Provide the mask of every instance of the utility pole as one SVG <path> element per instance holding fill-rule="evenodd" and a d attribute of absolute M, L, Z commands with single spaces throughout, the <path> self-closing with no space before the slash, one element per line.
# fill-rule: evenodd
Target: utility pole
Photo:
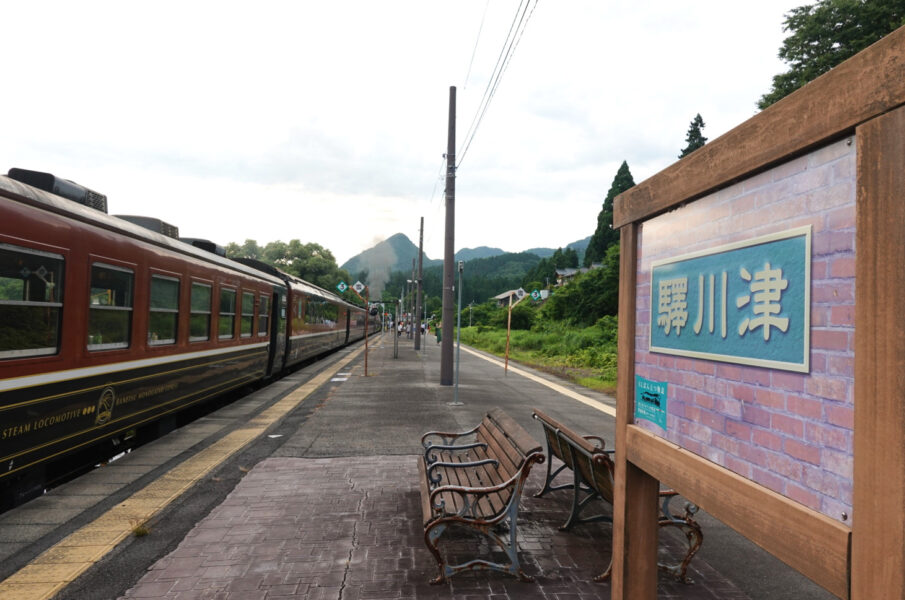
<path fill-rule="evenodd" d="M 455 130 L 456 108 L 456 86 L 450 86 L 449 93 L 448 141 L 446 157 L 447 161 L 445 194 L 446 198 L 445 233 L 444 264 L 442 306 L 442 323 L 443 331 L 441 343 L 441 385 L 453 385 L 453 338 L 455 309 L 454 304 L 454 262 L 455 190 Z"/>
<path fill-rule="evenodd" d="M 462 283 L 464 267 L 464 261 L 458 261 L 458 294 L 457 317 L 457 324 L 456 329 L 457 333 L 456 348 L 455 373 L 455 383 L 454 400 L 453 405 L 460 404 L 458 399 L 459 379 L 459 368 L 461 343 L 460 339 L 461 325 L 461 312 L 462 290 L 463 285 Z"/>
<path fill-rule="evenodd" d="M 414 315 L 417 315 L 419 322 L 415 330 L 414 349 L 417 351 L 421 349 L 421 330 L 422 302 L 423 304 L 422 291 L 423 263 L 423 238 L 424 218 L 421 216 L 420 223 L 419 248 L 418 263 L 417 284 Z"/>
<path fill-rule="evenodd" d="M 410 329 L 408 333 L 408 338 L 413 340 L 414 336 L 415 320 L 416 314 L 415 310 L 416 304 L 416 283 L 415 278 L 416 268 L 415 270 L 416 261 L 413 257 L 412 262 L 411 289 L 411 295 L 409 300 L 409 304 L 411 311 L 411 320 Z"/>

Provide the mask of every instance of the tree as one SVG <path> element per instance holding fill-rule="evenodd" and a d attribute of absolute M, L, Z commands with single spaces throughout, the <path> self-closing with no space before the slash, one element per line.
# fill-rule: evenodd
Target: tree
<path fill-rule="evenodd" d="M 685 140 L 687 145 L 677 157 L 681 159 L 700 147 L 704 146 L 708 138 L 704 137 L 702 133 L 705 124 L 699 112 L 692 121 L 689 127 Z"/>
<path fill-rule="evenodd" d="M 264 249 L 259 246 L 255 239 L 246 239 L 243 245 L 231 241 L 227 246 L 226 249 L 227 256 L 231 258 L 248 258 L 260 260 L 263 260 Z"/>
<path fill-rule="evenodd" d="M 601 210 L 598 216 L 597 227 L 590 241 L 584 257 L 584 266 L 590 266 L 594 263 L 602 260 L 605 255 L 607 248 L 619 242 L 619 232 L 613 228 L 613 202 L 615 197 L 634 186 L 635 184 L 626 161 L 623 161 L 614 179 L 605 199 Z"/>
<path fill-rule="evenodd" d="M 545 314 L 553 320 L 558 320 L 585 327 L 592 325 L 605 315 L 616 315 L 618 311 L 618 278 L 619 246 L 614 244 L 608 249 L 604 266 L 577 276 L 566 286 L 558 288 L 544 307 Z"/>
<path fill-rule="evenodd" d="M 281 241 L 270 242 L 262 249 L 255 240 L 248 239 L 241 245 L 233 242 L 226 246 L 227 256 L 231 258 L 253 258 L 274 266 L 288 273 L 331 291 L 340 280 L 350 280 L 349 274 L 344 270 L 339 269 L 332 252 L 315 243 L 302 244 L 298 239 L 291 240 L 288 244 Z"/>
<path fill-rule="evenodd" d="M 543 258 L 535 267 L 526 273 L 522 280 L 522 287 L 526 289 L 534 289 L 533 282 L 540 282 L 540 287 L 545 287 L 551 283 L 555 283 L 555 271 L 557 267 L 551 259 Z"/>
<path fill-rule="evenodd" d="M 790 67 L 788 71 L 773 77 L 772 89 L 761 97 L 757 104 L 760 109 L 766 108 L 880 39 L 905 24 L 905 0 L 819 0 L 814 4 L 806 5 L 790 10 L 784 22 L 784 31 L 792 33 L 783 42 L 778 55 Z"/>

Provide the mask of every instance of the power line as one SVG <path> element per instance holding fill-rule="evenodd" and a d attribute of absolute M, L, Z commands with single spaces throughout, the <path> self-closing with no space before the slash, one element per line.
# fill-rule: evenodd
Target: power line
<path fill-rule="evenodd" d="M 488 83 L 481 101 L 467 133 L 463 149 L 458 155 L 458 161 L 456 168 L 460 166 L 480 125 L 492 99 L 521 39 L 523 33 L 539 1 L 535 0 L 533 7 L 530 0 L 522 0 L 517 10 L 491 76 Z M 530 13 L 527 11 L 530 6 Z"/>
<path fill-rule="evenodd" d="M 464 157 L 473 138 L 477 128 L 477 124 L 485 111 L 490 99 L 490 92 L 493 87 L 494 81 L 500 75 L 503 58 L 507 54 L 507 49 L 511 47 L 511 42 L 513 38 L 513 32 L 520 13 L 524 13 L 524 9 L 528 0 L 521 0 L 519 7 L 517 9 L 508 33 L 494 67 L 477 110 L 466 134 L 463 149 L 458 155 L 460 164 Z"/>
<path fill-rule="evenodd" d="M 467 87 L 468 81 L 470 77 L 470 74 L 474 59 L 478 45 L 486 16 L 487 9 L 491 0 L 486 0 L 485 6 L 475 44 L 469 65 L 466 77 L 464 86 L 463 87 L 463 92 Z"/>
<path fill-rule="evenodd" d="M 441 159 L 439 171 L 435 179 L 434 187 L 430 199 L 430 203 L 432 203 L 436 193 L 439 181 L 443 179 L 444 167 L 446 163 L 446 159 L 445 156 Z"/>

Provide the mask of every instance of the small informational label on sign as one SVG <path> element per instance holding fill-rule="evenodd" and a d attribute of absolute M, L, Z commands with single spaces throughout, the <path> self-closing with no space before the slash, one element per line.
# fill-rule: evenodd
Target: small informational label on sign
<path fill-rule="evenodd" d="M 667 383 L 649 380 L 636 374 L 635 399 L 635 408 L 634 415 L 635 419 L 644 419 L 658 426 L 665 431 L 667 427 Z"/>

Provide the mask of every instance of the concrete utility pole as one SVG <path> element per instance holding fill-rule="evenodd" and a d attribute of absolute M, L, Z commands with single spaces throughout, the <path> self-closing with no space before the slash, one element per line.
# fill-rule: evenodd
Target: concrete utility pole
<path fill-rule="evenodd" d="M 422 305 L 423 301 L 422 294 L 423 262 L 423 241 L 424 219 L 422 216 L 420 222 L 419 248 L 418 261 L 417 283 L 415 305 L 415 309 L 414 313 L 417 317 L 419 321 L 417 328 L 415 329 L 414 348 L 416 351 L 421 349 L 421 328 L 420 324 L 422 316 Z"/>
<path fill-rule="evenodd" d="M 455 200 L 455 129 L 456 107 L 456 86 L 451 86 L 449 90 L 448 144 L 446 157 L 447 161 L 445 194 L 446 198 L 445 237 L 442 307 L 441 373 L 441 385 L 453 385 L 453 334 L 455 326 L 454 319 L 455 314 L 454 299 L 454 250 Z"/>
<path fill-rule="evenodd" d="M 416 261 L 414 257 L 412 261 L 411 290 L 411 295 L 409 299 L 409 306 L 411 310 L 411 322 L 410 329 L 408 333 L 408 339 L 414 339 L 414 332 L 416 312 L 415 308 L 416 304 L 416 284 L 415 277 L 416 271 L 415 267 Z"/>

